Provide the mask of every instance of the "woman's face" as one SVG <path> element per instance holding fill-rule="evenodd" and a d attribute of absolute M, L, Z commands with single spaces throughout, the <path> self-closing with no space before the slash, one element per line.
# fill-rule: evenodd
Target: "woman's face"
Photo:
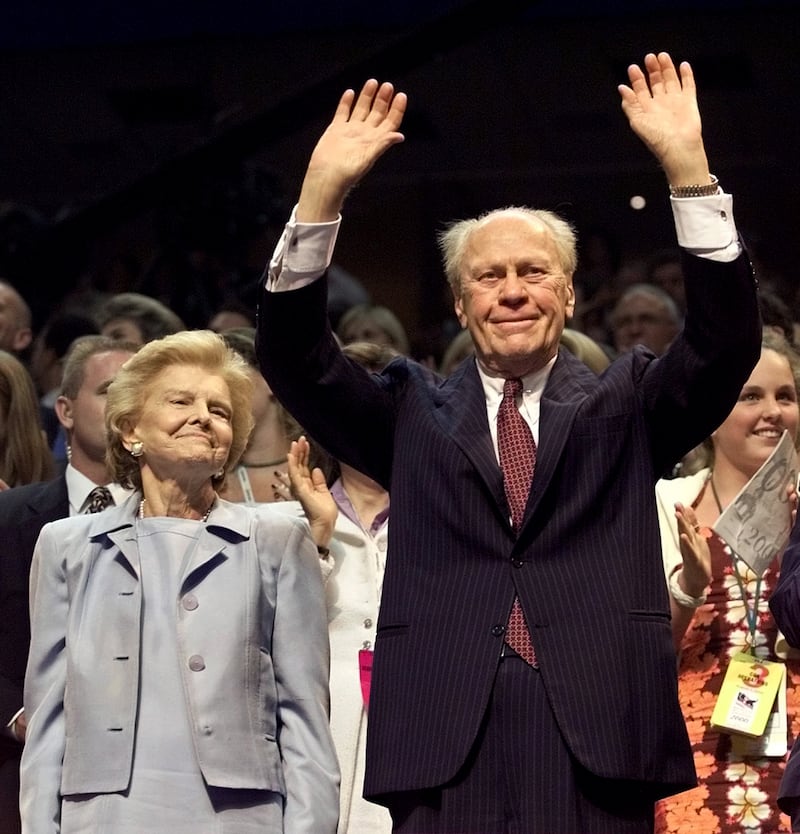
<path fill-rule="evenodd" d="M 127 449 L 135 441 L 141 441 L 144 448 L 143 463 L 159 478 L 211 477 L 224 467 L 227 461 L 232 441 L 232 404 L 228 385 L 221 376 L 211 375 L 202 367 L 190 365 L 173 365 L 162 370 L 147 387 L 139 420 L 123 437 Z"/>
<path fill-rule="evenodd" d="M 799 418 L 797 393 L 791 368 L 786 357 L 770 349 L 763 349 L 759 360 L 742 390 L 735 406 L 722 425 L 712 436 L 716 460 L 725 459 L 736 468 L 751 477 L 770 455 L 785 429 L 796 441 Z"/>

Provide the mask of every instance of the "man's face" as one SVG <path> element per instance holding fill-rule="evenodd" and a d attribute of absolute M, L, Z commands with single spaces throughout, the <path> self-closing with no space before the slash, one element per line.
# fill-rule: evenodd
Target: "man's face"
<path fill-rule="evenodd" d="M 14 354 L 20 353 L 30 344 L 32 337 L 30 326 L 24 308 L 24 302 L 16 291 L 11 286 L 0 282 L 0 348 Z"/>
<path fill-rule="evenodd" d="M 659 357 L 665 352 L 677 334 L 679 327 L 670 315 L 663 302 L 654 297 L 646 295 L 633 295 L 619 302 L 612 316 L 612 323 L 614 346 L 619 353 L 629 352 L 636 344 L 643 344 Z"/>
<path fill-rule="evenodd" d="M 132 355 L 129 351 L 114 350 L 91 355 L 86 362 L 83 383 L 74 400 L 62 396 L 58 398 L 57 409 L 59 419 L 69 434 L 73 455 L 82 455 L 98 464 L 104 460 L 106 449 L 105 418 L 106 395 L 108 387 L 120 367 Z"/>
<path fill-rule="evenodd" d="M 455 300 L 455 310 L 462 326 L 469 329 L 479 361 L 490 371 L 508 377 L 520 377 L 544 367 L 557 352 L 561 333 L 567 319 L 572 316 L 575 300 L 572 277 L 564 273 L 550 231 L 536 220 L 512 215 L 504 215 L 495 218 L 473 231 L 467 245 L 459 290 Z"/>

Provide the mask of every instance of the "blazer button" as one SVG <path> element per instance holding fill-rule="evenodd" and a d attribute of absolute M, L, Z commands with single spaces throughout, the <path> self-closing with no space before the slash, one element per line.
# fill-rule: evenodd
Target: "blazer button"
<path fill-rule="evenodd" d="M 521 568 L 523 567 L 525 563 L 523 560 L 517 559 L 513 559 L 512 561 L 512 565 L 516 568 Z"/>
<path fill-rule="evenodd" d="M 199 655 L 192 655 L 188 661 L 188 665 L 191 671 L 197 672 L 201 671 L 205 669 L 205 663 L 203 657 Z"/>
<path fill-rule="evenodd" d="M 192 611 L 198 608 L 199 603 L 197 597 L 193 594 L 190 593 L 185 595 L 182 600 L 182 604 L 185 610 Z"/>
<path fill-rule="evenodd" d="M 506 630 L 505 626 L 501 625 L 494 625 L 491 630 L 492 636 L 499 637 L 504 635 Z"/>

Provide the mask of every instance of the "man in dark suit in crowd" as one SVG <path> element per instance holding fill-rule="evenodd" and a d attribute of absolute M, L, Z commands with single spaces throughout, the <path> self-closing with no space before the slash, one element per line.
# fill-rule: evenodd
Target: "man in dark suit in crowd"
<path fill-rule="evenodd" d="M 66 433 L 69 461 L 64 472 L 52 481 L 21 486 L 0 493 L 0 683 L 0 832 L 14 834 L 20 830 L 19 808 L 19 765 L 26 725 L 23 704 L 23 685 L 30 634 L 28 603 L 28 579 L 32 555 L 41 528 L 48 522 L 88 511 L 92 503 L 91 493 L 97 486 L 105 486 L 110 491 L 104 502 L 120 503 L 130 492 L 110 481 L 105 462 L 105 392 L 117 369 L 137 350 L 134 346 L 97 335 L 88 335 L 75 341 L 66 358 L 60 394 L 55 403 L 57 416 Z"/>
<path fill-rule="evenodd" d="M 17 290 L 8 282 L 0 278 L 0 348 L 20 357 L 24 355 L 32 340 L 32 315 L 29 306 Z"/>
<path fill-rule="evenodd" d="M 769 600 L 769 605 L 777 625 L 791 647 L 800 650 L 800 523 L 795 519 L 788 544 L 782 556 L 779 581 Z M 783 812 L 791 817 L 791 831 L 800 831 L 800 739 L 796 738 L 793 744 L 780 785 L 777 800 L 778 805 Z"/>
<path fill-rule="evenodd" d="M 691 68 L 660 52 L 629 68 L 630 86 L 620 85 L 623 112 L 666 173 L 686 275 L 687 310 L 684 328 L 662 358 L 640 346 L 616 361 L 600 379 L 559 346 L 559 337 L 574 308 L 575 239 L 570 225 L 551 213 L 513 207 L 454 224 L 439 237 L 460 323 L 470 331 L 476 352 L 443 381 L 405 357 L 371 378 L 342 355 L 325 321 L 325 277 L 346 196 L 385 151 L 397 142 L 407 99 L 389 84 L 369 80 L 358 94 L 347 91 L 311 156 L 297 206 L 273 257 L 259 309 L 258 346 L 262 370 L 276 395 L 327 450 L 390 489 L 392 519 L 370 694 L 365 796 L 389 806 L 395 831 L 409 834 L 593 834 L 653 831 L 654 799 L 694 786 L 695 772 L 679 703 L 653 483 L 724 419 L 759 355 L 760 331 L 753 273 L 736 236 L 730 200 L 709 172 Z"/>

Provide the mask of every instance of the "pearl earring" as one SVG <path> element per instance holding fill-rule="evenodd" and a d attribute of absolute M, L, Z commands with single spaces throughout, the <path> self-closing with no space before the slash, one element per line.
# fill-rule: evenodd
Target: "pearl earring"
<path fill-rule="evenodd" d="M 143 454 L 144 449 L 143 442 L 139 441 L 133 441 L 131 444 L 130 453 L 133 457 L 138 458 Z"/>

